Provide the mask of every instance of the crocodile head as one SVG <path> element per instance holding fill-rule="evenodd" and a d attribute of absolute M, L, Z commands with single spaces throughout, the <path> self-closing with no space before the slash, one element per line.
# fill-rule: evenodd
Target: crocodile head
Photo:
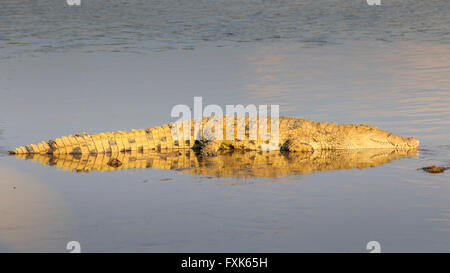
<path fill-rule="evenodd" d="M 335 134 L 338 136 L 342 134 L 344 139 L 344 146 L 355 148 L 372 148 L 395 149 L 414 149 L 418 147 L 419 141 L 413 137 L 405 137 L 393 134 L 387 131 L 378 128 L 374 126 L 370 126 L 365 124 L 359 125 L 347 125 L 341 126 L 339 131 Z M 338 137 L 338 141 L 340 141 Z"/>
<path fill-rule="evenodd" d="M 367 140 L 369 144 L 366 146 L 377 148 L 377 147 L 382 148 L 408 149 L 412 149 L 417 148 L 420 142 L 416 138 L 412 137 L 404 137 L 397 135 L 381 130 L 376 130 L 375 132 L 367 136 Z"/>

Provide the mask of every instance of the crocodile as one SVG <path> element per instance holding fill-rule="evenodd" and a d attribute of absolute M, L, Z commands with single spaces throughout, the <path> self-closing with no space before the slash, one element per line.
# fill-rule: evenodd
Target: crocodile
<path fill-rule="evenodd" d="M 257 133 L 255 138 L 249 138 L 254 126 L 254 119 L 245 116 L 245 137 L 238 137 L 238 116 L 231 117 L 234 121 L 234 136 L 232 140 L 224 140 L 214 139 L 207 135 L 204 130 L 200 130 L 201 136 L 194 130 L 196 124 L 201 123 L 204 129 L 214 119 L 222 122 L 223 137 L 227 132 L 226 123 L 230 121 L 230 116 L 216 117 L 212 116 L 199 119 L 190 119 L 191 132 L 183 132 L 184 126 L 180 128 L 179 123 L 171 123 L 146 129 L 89 134 L 87 133 L 71 135 L 35 144 L 20 147 L 8 152 L 12 154 L 50 154 L 54 155 L 67 154 L 114 154 L 132 151 L 142 152 L 148 150 L 163 151 L 177 149 L 192 149 L 205 156 L 215 156 L 219 151 L 228 150 L 260 150 L 267 149 L 267 145 L 275 145 L 274 149 L 292 152 L 311 152 L 317 150 L 323 150 L 374 149 L 413 149 L 419 146 L 419 141 L 413 137 L 404 137 L 387 132 L 376 127 L 363 124 L 358 125 L 350 124 L 342 124 L 323 122 L 316 122 L 302 118 L 288 117 L 278 117 L 278 137 L 276 142 L 263 134 Z M 268 131 L 272 125 L 272 120 L 268 116 L 265 130 Z M 263 130 L 260 123 L 256 122 L 258 131 Z M 179 135 L 172 135 L 174 129 L 178 130 Z"/>

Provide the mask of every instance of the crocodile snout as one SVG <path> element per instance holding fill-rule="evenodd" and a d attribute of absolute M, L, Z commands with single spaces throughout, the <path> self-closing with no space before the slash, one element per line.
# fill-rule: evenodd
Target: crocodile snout
<path fill-rule="evenodd" d="M 408 146 L 413 147 L 414 147 L 414 148 L 419 146 L 420 142 L 420 141 L 413 137 L 409 137 L 407 140 L 407 142 Z"/>

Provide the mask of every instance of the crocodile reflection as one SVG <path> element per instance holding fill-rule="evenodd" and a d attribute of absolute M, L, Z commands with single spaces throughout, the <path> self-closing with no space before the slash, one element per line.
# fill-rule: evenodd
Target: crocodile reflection
<path fill-rule="evenodd" d="M 203 157 L 191 150 L 160 152 L 127 152 L 123 153 L 91 155 L 87 154 L 77 155 L 59 155 L 37 154 L 15 155 L 16 157 L 35 161 L 45 165 L 54 166 L 59 169 L 67 171 L 83 172 L 96 171 L 107 171 L 142 168 L 150 168 L 172 170 L 187 174 L 202 175 L 221 177 L 234 177 L 238 178 L 255 177 L 275 177 L 286 176 L 345 169 L 361 169 L 374 167 L 405 157 L 415 155 L 419 152 L 415 150 L 356 149 L 354 150 L 338 150 L 330 151 L 324 150 L 307 153 L 272 152 L 238 151 L 223 153 L 214 157 Z"/>

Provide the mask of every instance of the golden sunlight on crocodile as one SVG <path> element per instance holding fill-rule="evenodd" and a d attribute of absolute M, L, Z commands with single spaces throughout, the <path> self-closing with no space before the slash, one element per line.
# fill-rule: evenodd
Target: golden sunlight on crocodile
<path fill-rule="evenodd" d="M 88 134 L 76 134 L 18 148 L 9 153 L 14 154 L 112 154 L 130 151 L 141 151 L 155 150 L 159 151 L 172 150 L 195 149 L 201 152 L 204 156 L 215 155 L 221 150 L 264 150 L 265 145 L 273 144 L 272 150 L 276 150 L 296 152 L 310 152 L 318 150 L 344 150 L 374 148 L 379 149 L 414 149 L 420 144 L 416 138 L 398 136 L 373 126 L 366 125 L 340 124 L 324 122 L 315 122 L 305 119 L 289 117 L 280 117 L 278 125 L 279 133 L 278 141 L 273 142 L 261 137 L 261 132 L 269 131 L 270 120 L 261 129 L 259 122 L 250 123 L 248 117 L 245 118 L 245 128 L 240 127 L 241 132 L 245 131 L 243 138 L 238 136 L 237 130 L 238 126 L 236 117 L 231 117 L 231 123 L 234 127 L 231 132 L 231 137 L 228 137 L 229 131 L 226 126 L 230 119 L 226 116 L 217 118 L 221 128 L 217 131 L 219 135 L 227 136 L 215 139 L 227 139 L 226 141 L 218 140 L 211 140 L 203 134 L 197 138 L 198 133 L 194 132 L 195 121 L 191 120 L 191 131 L 182 132 L 183 128 L 172 123 L 147 129 L 135 130 L 128 132 L 117 131 L 112 133 Z M 211 116 L 198 121 L 202 123 L 204 129 L 212 120 Z M 177 138 L 173 138 L 172 129 L 177 130 Z M 253 135 L 253 140 L 250 136 L 256 129 L 257 133 Z"/>

